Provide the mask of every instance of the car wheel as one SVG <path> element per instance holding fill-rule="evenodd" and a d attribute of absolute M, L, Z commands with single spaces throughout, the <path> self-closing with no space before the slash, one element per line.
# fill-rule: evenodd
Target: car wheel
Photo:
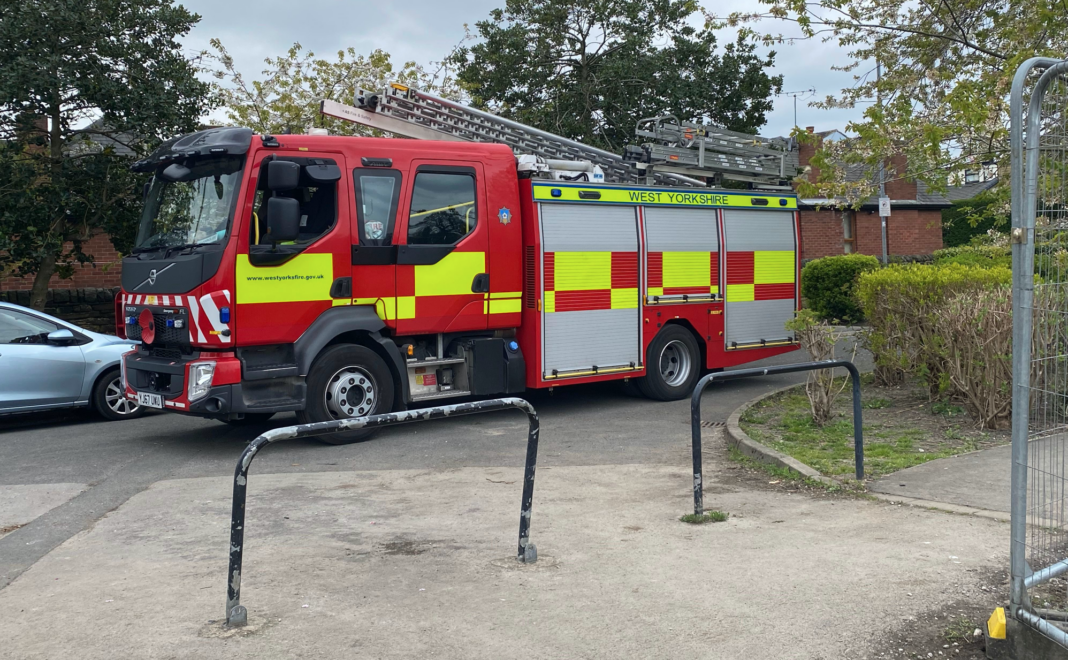
<path fill-rule="evenodd" d="M 93 406 L 97 413 L 108 420 L 119 420 L 136 418 L 144 414 L 144 410 L 135 402 L 126 398 L 119 369 L 115 369 L 106 373 L 99 379 L 94 387 L 92 399 Z"/>
<path fill-rule="evenodd" d="M 302 424 L 360 417 L 390 412 L 393 406 L 394 386 L 392 374 L 384 361 L 372 349 L 357 345 L 336 345 L 325 350 L 314 362 L 307 378 L 307 400 L 305 410 L 297 413 L 298 421 Z M 322 441 L 329 444 L 346 444 L 369 438 L 376 430 L 369 429 L 330 434 L 318 437 Z"/>
<path fill-rule="evenodd" d="M 638 386 L 648 398 L 665 401 L 682 399 L 690 395 L 701 371 L 700 352 L 697 342 L 691 332 L 679 325 L 668 325 L 662 329 L 649 345 L 646 362 L 647 376 L 638 380 Z"/>
<path fill-rule="evenodd" d="M 233 426 L 248 426 L 262 424 L 267 422 L 276 414 L 272 412 L 270 413 L 245 413 L 242 419 L 228 419 L 223 421 Z"/>

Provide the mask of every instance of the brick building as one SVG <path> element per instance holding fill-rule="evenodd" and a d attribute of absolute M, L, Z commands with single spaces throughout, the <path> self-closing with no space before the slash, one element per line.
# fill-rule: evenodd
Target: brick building
<path fill-rule="evenodd" d="M 858 209 L 842 209 L 834 207 L 832 199 L 799 199 L 803 259 L 853 253 L 882 256 L 881 222 L 878 210 L 878 198 L 874 196 L 865 201 Z M 887 225 L 887 253 L 893 256 L 908 256 L 927 255 L 942 248 L 942 210 L 953 206 L 947 196 L 929 191 L 924 183 L 896 179 L 886 183 L 886 192 L 891 201 L 892 210 Z M 800 146 L 799 157 L 801 167 L 807 167 L 816 150 L 814 145 L 804 144 Z M 899 173 L 905 171 L 905 156 L 898 156 L 891 160 L 892 168 Z M 841 139 L 846 136 L 837 131 L 828 131 L 820 134 L 821 139 Z M 862 169 L 847 170 L 847 176 L 863 176 Z M 812 168 L 812 180 L 820 174 L 818 168 Z"/>
<path fill-rule="evenodd" d="M 112 288 L 120 286 L 121 260 L 110 239 L 106 234 L 100 233 L 81 244 L 85 253 L 93 256 L 93 262 L 84 264 L 75 264 L 73 277 L 69 279 L 62 279 L 57 275 L 53 275 L 49 283 L 49 289 Z M 0 291 L 30 291 L 34 277 L 7 277 L 0 280 Z"/>

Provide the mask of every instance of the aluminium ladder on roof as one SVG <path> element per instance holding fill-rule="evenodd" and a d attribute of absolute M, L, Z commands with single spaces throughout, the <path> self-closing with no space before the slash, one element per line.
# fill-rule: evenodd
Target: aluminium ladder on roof
<path fill-rule="evenodd" d="M 789 188 L 788 181 L 797 175 L 799 168 L 799 158 L 793 140 L 784 138 L 769 138 L 733 131 L 719 127 L 680 121 L 671 114 L 639 121 L 635 132 L 638 137 L 652 140 L 639 147 L 628 147 L 627 159 L 647 162 L 652 170 L 671 171 L 691 174 L 712 172 L 714 177 L 752 182 L 764 187 Z"/>
<path fill-rule="evenodd" d="M 361 90 L 357 94 L 357 103 L 363 107 L 355 107 L 328 100 L 321 101 L 320 113 L 409 138 L 501 143 L 510 147 L 518 154 L 532 154 L 547 160 L 587 161 L 601 167 L 607 181 L 630 184 L 646 176 L 635 164 L 626 161 L 619 155 L 603 150 L 408 87 L 393 83 L 381 95 Z M 672 186 L 705 186 L 705 182 L 676 174 L 656 173 L 656 183 Z"/>

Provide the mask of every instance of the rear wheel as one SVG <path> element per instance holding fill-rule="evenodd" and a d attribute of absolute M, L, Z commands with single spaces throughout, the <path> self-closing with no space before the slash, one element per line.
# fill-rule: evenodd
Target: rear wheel
<path fill-rule="evenodd" d="M 385 362 L 371 349 L 357 345 L 336 345 L 325 350 L 314 362 L 307 379 L 307 401 L 305 410 L 297 413 L 300 423 L 309 423 L 361 417 L 390 412 L 393 406 L 394 384 L 391 372 Z M 331 444 L 346 444 L 367 438 L 374 434 L 374 429 L 329 434 L 319 437 L 321 441 Z"/>
<path fill-rule="evenodd" d="M 647 375 L 638 381 L 638 386 L 645 395 L 652 399 L 665 401 L 682 399 L 690 395 L 701 371 L 700 358 L 700 351 L 696 340 L 691 332 L 679 325 L 668 325 L 655 337 L 648 347 L 646 365 Z"/>
<path fill-rule="evenodd" d="M 94 409 L 105 419 L 112 420 L 132 419 L 140 416 L 145 412 L 137 403 L 126 398 L 119 368 L 115 369 L 104 374 L 97 382 L 93 390 L 92 401 Z"/>

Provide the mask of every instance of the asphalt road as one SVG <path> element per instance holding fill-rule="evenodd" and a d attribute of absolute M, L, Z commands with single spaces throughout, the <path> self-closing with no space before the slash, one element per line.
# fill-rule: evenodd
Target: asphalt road
<path fill-rule="evenodd" d="M 83 492 L 0 539 L 0 590 L 40 558 L 158 480 L 231 475 L 244 445 L 265 429 L 296 422 L 291 414 L 276 416 L 268 425 L 242 427 L 169 413 L 123 422 L 104 422 L 87 413 L 63 412 L 0 418 L 0 485 L 75 483 L 88 485 Z M 538 462 L 540 467 L 612 464 L 689 464 L 689 401 L 655 402 L 627 394 L 619 383 L 563 387 L 554 392 L 530 391 L 526 397 L 540 413 L 542 434 Z M 255 474 L 398 469 L 438 469 L 522 465 L 526 438 L 526 418 L 519 411 L 506 411 L 384 429 L 372 439 L 352 445 L 332 446 L 313 440 L 291 440 L 267 448 L 257 458 L 251 470 L 250 495 L 255 493 Z M 804 380 L 805 374 L 790 374 L 712 384 L 703 397 L 703 419 L 723 422 L 736 407 L 763 392 Z M 791 353 L 756 364 L 782 364 L 804 360 L 804 353 Z"/>

